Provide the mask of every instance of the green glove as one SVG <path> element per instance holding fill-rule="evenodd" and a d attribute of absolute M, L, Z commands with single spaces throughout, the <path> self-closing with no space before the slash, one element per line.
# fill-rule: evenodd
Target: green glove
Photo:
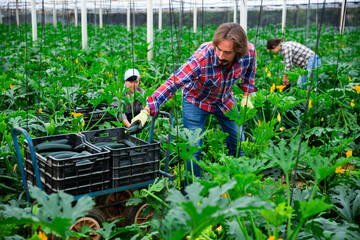
<path fill-rule="evenodd" d="M 146 124 L 147 120 L 150 115 L 145 109 L 144 109 L 140 111 L 140 113 L 131 120 L 131 123 L 130 128 L 134 123 L 139 121 L 140 123 L 140 127 L 141 129 L 144 128 L 145 124 Z"/>
<path fill-rule="evenodd" d="M 243 96 L 241 103 L 241 107 L 245 107 L 245 106 L 250 108 L 251 109 L 255 108 L 253 106 L 253 105 L 250 100 L 250 96 Z"/>

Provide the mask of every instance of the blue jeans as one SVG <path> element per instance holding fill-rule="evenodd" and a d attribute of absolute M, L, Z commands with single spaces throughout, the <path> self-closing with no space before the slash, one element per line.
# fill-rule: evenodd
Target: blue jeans
<path fill-rule="evenodd" d="M 303 89 L 307 88 L 302 84 L 305 84 L 307 81 L 311 76 L 312 73 L 314 78 L 313 70 L 317 68 L 320 64 L 321 66 L 321 61 L 319 57 L 315 54 L 308 59 L 308 62 L 306 70 L 308 70 L 308 74 L 307 76 L 303 75 L 304 76 L 299 76 L 298 84 L 303 86 L 300 87 Z M 316 85 L 315 85 L 317 88 L 317 77 L 315 80 Z"/>
<path fill-rule="evenodd" d="M 229 150 L 229 155 L 236 157 L 237 141 L 238 134 L 239 128 L 235 121 L 231 120 L 226 116 L 222 112 L 218 107 L 215 112 L 216 113 L 211 113 L 197 107 L 187 100 L 183 98 L 182 101 L 183 123 L 184 127 L 190 130 L 194 130 L 201 127 L 203 133 L 206 120 L 209 115 L 212 114 L 216 117 L 222 127 L 224 132 L 228 133 L 226 140 L 227 145 Z M 191 162 L 193 165 L 194 174 L 197 178 L 201 176 L 201 169 L 199 165 L 189 159 L 187 161 L 187 171 L 191 172 Z M 201 150 L 200 150 L 192 156 L 198 161 L 200 160 Z M 244 141 L 244 135 L 242 125 L 240 128 L 240 141 Z M 240 147 L 239 150 L 238 157 L 246 155 Z M 203 141 L 199 140 L 195 146 L 202 146 Z"/>

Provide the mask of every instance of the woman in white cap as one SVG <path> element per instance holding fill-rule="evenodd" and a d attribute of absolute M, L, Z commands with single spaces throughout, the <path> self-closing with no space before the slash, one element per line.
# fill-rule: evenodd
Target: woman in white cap
<path fill-rule="evenodd" d="M 128 128 L 133 117 L 139 114 L 143 107 L 142 103 L 138 100 L 138 97 L 144 94 L 145 92 L 139 85 L 140 75 L 138 70 L 136 69 L 128 69 L 125 73 L 124 78 L 125 82 L 125 86 L 130 89 L 125 93 L 124 93 L 123 97 L 128 99 L 130 101 L 126 101 L 126 109 L 123 109 L 123 106 L 121 106 L 121 110 L 118 115 L 118 119 L 123 122 L 126 128 Z M 111 106 L 119 107 L 119 101 L 118 101 L 111 103 Z M 134 96 L 134 92 L 136 92 L 135 97 Z"/>

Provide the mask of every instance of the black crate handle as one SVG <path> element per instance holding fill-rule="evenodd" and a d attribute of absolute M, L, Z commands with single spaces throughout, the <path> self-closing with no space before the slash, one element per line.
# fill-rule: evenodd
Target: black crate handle
<path fill-rule="evenodd" d="M 92 167 L 93 166 L 95 162 L 93 162 L 89 160 L 84 160 L 76 162 L 75 167 L 77 167 L 90 166 L 91 169 Z"/>

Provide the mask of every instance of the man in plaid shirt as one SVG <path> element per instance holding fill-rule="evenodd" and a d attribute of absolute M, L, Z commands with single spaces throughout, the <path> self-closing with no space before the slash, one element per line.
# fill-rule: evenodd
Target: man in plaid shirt
<path fill-rule="evenodd" d="M 205 123 L 208 116 L 212 114 L 217 118 L 224 131 L 229 134 L 226 140 L 230 155 L 236 156 L 238 130 L 241 132 L 240 141 L 244 141 L 244 135 L 241 127 L 239 128 L 236 123 L 225 115 L 226 111 L 232 111 L 232 108 L 235 103 L 232 90 L 233 85 L 236 84 L 243 90 L 243 97 L 241 102 L 241 106 L 253 107 L 249 97 L 251 92 L 257 91 L 254 82 L 256 67 L 256 51 L 254 45 L 248 42 L 246 33 L 241 26 L 235 23 L 224 23 L 219 26 L 214 35 L 213 42 L 203 43 L 191 57 L 177 70 L 147 99 L 147 106 L 132 120 L 132 124 L 139 121 L 142 128 L 150 115 L 158 115 L 160 107 L 172 97 L 178 89 L 182 88 L 182 103 L 183 121 L 184 127 L 193 130 L 199 128 L 204 129 Z M 201 176 L 201 169 L 196 163 L 188 160 L 187 167 L 190 172 L 193 165 L 194 176 Z M 200 160 L 201 150 L 194 154 L 194 158 L 198 161 Z M 238 153 L 238 157 L 245 155 L 241 148 Z M 201 146 L 203 141 L 199 141 L 197 145 Z"/>
<path fill-rule="evenodd" d="M 267 42 L 267 49 L 275 53 L 281 52 L 284 57 L 285 67 L 285 72 L 290 72 L 293 65 L 300 68 L 308 70 L 308 76 L 300 76 L 297 84 L 304 84 L 310 76 L 311 72 L 317 67 L 321 64 L 321 60 L 312 50 L 301 44 L 293 41 L 286 42 L 282 42 L 281 43 L 282 39 L 269 39 Z M 289 85 L 288 75 L 284 73 L 283 82 L 285 86 Z"/>

